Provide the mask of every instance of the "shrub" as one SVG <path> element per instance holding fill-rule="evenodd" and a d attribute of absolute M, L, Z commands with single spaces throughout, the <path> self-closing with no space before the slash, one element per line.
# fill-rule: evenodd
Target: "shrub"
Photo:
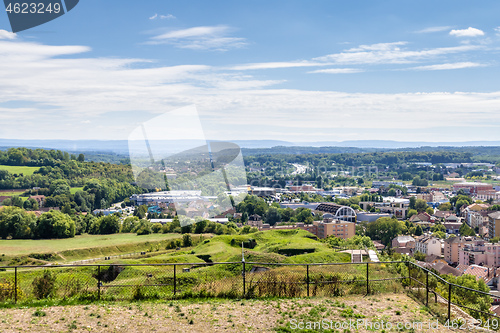
<path fill-rule="evenodd" d="M 14 283 L 13 281 L 3 280 L 4 281 L 0 281 L 0 302 L 3 302 L 8 300 L 11 299 L 13 300 L 15 296 Z M 21 295 L 21 291 L 18 285 L 17 290 L 18 299 Z"/>
<path fill-rule="evenodd" d="M 48 270 L 44 270 L 43 275 L 35 278 L 32 283 L 33 287 L 33 291 L 36 298 L 39 299 L 47 298 L 54 295 L 56 291 L 55 283 L 56 279 L 55 274 Z"/>
<path fill-rule="evenodd" d="M 184 247 L 188 247 L 192 246 L 193 242 L 192 241 L 192 237 L 188 234 L 184 234 L 183 237 L 183 245 Z"/>

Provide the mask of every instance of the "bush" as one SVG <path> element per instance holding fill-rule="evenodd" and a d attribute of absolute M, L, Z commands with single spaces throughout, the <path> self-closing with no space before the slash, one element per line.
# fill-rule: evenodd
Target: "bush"
<path fill-rule="evenodd" d="M 192 237 L 188 234 L 184 234 L 183 237 L 183 247 L 188 247 L 192 246 L 193 242 L 192 241 Z"/>
<path fill-rule="evenodd" d="M 54 295 L 56 291 L 55 283 L 56 279 L 55 274 L 48 270 L 44 270 L 43 275 L 35 278 L 32 283 L 33 287 L 33 291 L 36 298 L 41 299 L 47 298 Z"/>
<path fill-rule="evenodd" d="M 15 296 L 14 283 L 13 281 L 3 280 L 4 281 L 0 281 L 0 302 L 3 302 L 9 300 L 14 300 Z M 17 289 L 17 293 L 18 299 L 21 295 L 21 291 L 18 285 Z"/>

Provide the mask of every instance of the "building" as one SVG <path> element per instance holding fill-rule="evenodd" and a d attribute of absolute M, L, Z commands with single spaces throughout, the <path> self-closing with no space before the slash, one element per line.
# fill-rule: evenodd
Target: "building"
<path fill-rule="evenodd" d="M 45 201 L 45 196 L 43 195 L 32 195 L 34 196 L 30 196 L 29 199 L 33 199 L 38 202 L 39 207 L 43 207 L 44 199 Z"/>
<path fill-rule="evenodd" d="M 333 219 L 338 220 L 349 222 L 356 222 L 356 211 L 348 206 L 344 206 L 333 203 L 322 203 L 317 206 L 315 210 L 324 213 L 329 213 L 333 215 Z"/>
<path fill-rule="evenodd" d="M 317 227 L 317 233 L 316 235 L 320 238 L 325 238 L 332 235 L 336 237 L 345 239 L 353 237 L 355 234 L 355 223 L 342 221 L 340 220 L 325 219 L 324 221 L 314 221 L 313 225 Z"/>
<path fill-rule="evenodd" d="M 499 211 L 492 213 L 488 214 L 489 222 L 488 220 L 489 228 L 489 238 L 500 237 L 500 211 Z"/>
<path fill-rule="evenodd" d="M 446 233 L 449 234 L 453 234 L 457 235 L 459 234 L 459 230 L 462 225 L 462 223 L 460 222 L 444 222 L 443 224 L 446 229 Z"/>
<path fill-rule="evenodd" d="M 487 200 L 491 198 L 495 199 L 497 191 L 494 190 L 492 184 L 483 183 L 469 182 L 463 182 L 459 183 L 453 184 L 453 190 L 456 192 L 460 190 L 464 190 L 465 192 L 478 199 L 483 200 Z"/>
<path fill-rule="evenodd" d="M 292 193 L 314 193 L 321 192 L 324 190 L 315 188 L 313 185 L 307 184 L 303 184 L 305 185 L 297 185 L 299 186 L 294 185 L 288 186 L 286 187 L 289 192 Z"/>
<path fill-rule="evenodd" d="M 408 243 L 413 242 L 414 244 L 415 240 L 413 237 L 406 235 L 401 235 L 394 238 L 391 243 L 392 248 L 405 247 L 407 247 Z"/>
<path fill-rule="evenodd" d="M 485 253 L 485 242 L 482 240 L 477 240 L 470 243 L 464 244 L 459 250 L 459 264 L 464 265 L 471 265 L 476 264 L 480 265 L 482 264 L 486 264 L 487 260 L 487 257 Z"/>
<path fill-rule="evenodd" d="M 419 252 L 420 252 L 426 255 L 434 255 L 438 257 L 441 256 L 441 241 L 438 239 L 434 237 L 424 236 L 420 236 L 415 239 L 415 248 L 414 253 Z"/>
<path fill-rule="evenodd" d="M 389 219 L 392 215 L 388 213 L 372 213 L 358 212 L 357 215 L 357 221 L 360 222 L 373 222 L 380 218 L 385 217 L 389 217 Z"/>
<path fill-rule="evenodd" d="M 156 192 L 140 194 L 135 194 L 130 197 L 130 200 L 136 205 L 150 205 L 162 203 L 188 203 L 193 201 L 202 200 L 207 200 L 201 197 L 201 191 L 162 191 L 160 192 Z"/>
<path fill-rule="evenodd" d="M 370 206 L 378 209 L 383 213 L 390 214 L 391 216 L 395 216 L 399 219 L 406 219 L 409 208 L 409 199 L 395 198 L 385 198 L 383 202 L 363 201 L 358 204 L 364 210 L 369 210 Z"/>
<path fill-rule="evenodd" d="M 475 203 L 466 207 L 463 211 L 463 215 L 467 224 L 472 228 L 479 227 L 488 222 L 488 214 L 491 212 L 487 210 L 491 205 L 483 204 L 479 204 Z"/>
<path fill-rule="evenodd" d="M 495 267 L 499 267 L 500 265 L 500 243 L 486 243 L 485 246 L 486 263 L 488 266 Z"/>
<path fill-rule="evenodd" d="M 423 222 L 431 222 L 431 217 L 428 213 L 424 212 L 421 212 L 410 217 L 409 221 L 414 223 Z"/>
<path fill-rule="evenodd" d="M 92 212 L 95 216 L 96 215 L 100 213 L 101 213 L 105 216 L 111 215 L 112 214 L 117 213 L 121 214 L 122 212 L 122 210 L 114 209 L 96 209 Z"/>

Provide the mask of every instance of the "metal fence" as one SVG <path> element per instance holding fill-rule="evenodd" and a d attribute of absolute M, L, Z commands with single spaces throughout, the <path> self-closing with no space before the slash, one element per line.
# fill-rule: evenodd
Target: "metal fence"
<path fill-rule="evenodd" d="M 474 318 L 482 321 L 499 318 L 489 311 L 494 296 L 485 291 L 475 290 L 449 282 L 427 269 L 410 262 L 393 262 L 336 263 L 294 264 L 245 262 L 201 263 L 121 264 L 102 264 L 34 266 L 0 266 L 0 302 L 16 303 L 21 302 L 29 302 L 42 299 L 125 300 L 156 299 L 172 299 L 196 297 L 216 297 L 239 298 L 337 296 L 352 294 L 370 294 L 388 292 L 402 292 L 404 287 L 411 294 L 444 320 L 458 318 Z"/>
<path fill-rule="evenodd" d="M 494 299 L 498 299 L 498 297 L 489 293 L 489 288 L 485 288 L 483 291 L 469 288 L 465 286 L 452 283 L 444 279 L 439 275 L 428 269 L 411 262 L 407 262 L 408 272 L 407 285 L 408 291 L 424 304 L 428 307 L 442 319 L 450 321 L 458 318 L 462 318 L 461 322 L 456 324 L 459 326 L 473 324 L 496 330 L 500 329 L 500 318 L 494 313 L 489 310 Z M 473 280 L 477 279 L 474 275 Z"/>
<path fill-rule="evenodd" d="M 173 263 L 151 264 L 79 264 L 42 266 L 8 266 L 0 267 L 0 302 L 9 302 L 28 301 L 47 298 L 58 299 L 66 299 L 74 297 L 88 299 L 118 300 L 152 298 L 165 299 L 192 297 L 225 297 L 244 298 L 267 297 L 293 297 L 329 295 L 364 294 L 388 291 L 397 291 L 401 289 L 400 280 L 405 278 L 387 269 L 388 263 L 349 263 L 291 264 L 247 262 L 225 262 L 223 263 Z"/>

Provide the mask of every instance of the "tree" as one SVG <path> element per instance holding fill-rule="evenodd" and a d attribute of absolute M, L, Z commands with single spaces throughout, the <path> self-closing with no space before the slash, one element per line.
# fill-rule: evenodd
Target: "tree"
<path fill-rule="evenodd" d="M 98 234 L 111 234 L 118 233 L 120 229 L 120 226 L 119 217 L 114 214 L 106 216 L 98 218 L 100 219 L 99 223 Z"/>
<path fill-rule="evenodd" d="M 408 212 L 407 217 L 410 218 L 414 215 L 417 215 L 418 214 L 417 210 L 413 209 L 410 209 Z"/>
<path fill-rule="evenodd" d="M 448 211 L 452 209 L 452 207 L 451 203 L 447 202 L 445 203 L 443 203 L 439 205 L 438 209 L 441 211 Z"/>
<path fill-rule="evenodd" d="M 409 208 L 411 209 L 415 209 L 416 202 L 416 198 L 415 196 L 411 196 L 409 199 Z"/>
<path fill-rule="evenodd" d="M 122 233 L 127 233 L 134 232 L 138 223 L 139 223 L 139 218 L 136 216 L 126 217 L 125 219 L 122 223 L 121 230 Z"/>
<path fill-rule="evenodd" d="M 36 228 L 36 218 L 34 214 L 28 213 L 24 210 L 18 207 L 10 206 L 11 207 L 6 207 L 0 210 L 0 237 L 4 239 L 11 237 L 15 239 L 26 239 L 33 238 L 35 234 Z"/>
<path fill-rule="evenodd" d="M 281 221 L 281 216 L 277 208 L 273 207 L 271 207 L 267 210 L 265 219 L 266 223 L 267 223 L 272 226 L 276 224 L 277 222 Z"/>
<path fill-rule="evenodd" d="M 67 215 L 59 211 L 51 210 L 50 212 L 44 213 L 39 217 L 37 222 L 36 233 L 38 238 L 69 238 L 75 236 L 75 222 Z"/>
<path fill-rule="evenodd" d="M 192 246 L 193 242 L 192 243 L 192 238 L 190 234 L 185 234 L 183 235 L 183 239 L 182 241 L 183 247 L 188 247 Z"/>
<path fill-rule="evenodd" d="M 415 236 L 421 236 L 423 233 L 423 231 L 420 225 L 417 225 L 416 229 L 415 230 Z"/>
<path fill-rule="evenodd" d="M 418 212 L 422 212 L 426 211 L 426 209 L 430 206 L 428 206 L 426 201 L 422 199 L 417 199 L 415 204 L 415 208 Z"/>
<path fill-rule="evenodd" d="M 433 235 L 434 237 L 442 239 L 446 239 L 446 234 L 444 232 L 440 231 L 437 231 L 433 233 Z"/>
<path fill-rule="evenodd" d="M 85 158 L 83 153 L 80 153 L 78 156 L 77 160 L 79 161 L 77 162 L 84 162 Z"/>
<path fill-rule="evenodd" d="M 473 229 L 471 228 L 464 222 L 461 226 L 459 230 L 460 235 L 465 236 L 475 236 L 475 233 Z"/>
<path fill-rule="evenodd" d="M 428 207 L 425 211 L 427 214 L 432 215 L 434 214 L 434 209 L 432 207 Z"/>
<path fill-rule="evenodd" d="M 395 219 L 390 218 L 386 217 L 378 218 L 375 222 L 368 224 L 366 231 L 366 235 L 373 239 L 377 239 L 381 241 L 385 246 L 390 246 L 392 239 L 399 235 L 402 231 L 402 225 Z"/>
<path fill-rule="evenodd" d="M 424 253 L 417 251 L 414 255 L 414 259 L 420 261 L 425 261 L 426 255 Z"/>

